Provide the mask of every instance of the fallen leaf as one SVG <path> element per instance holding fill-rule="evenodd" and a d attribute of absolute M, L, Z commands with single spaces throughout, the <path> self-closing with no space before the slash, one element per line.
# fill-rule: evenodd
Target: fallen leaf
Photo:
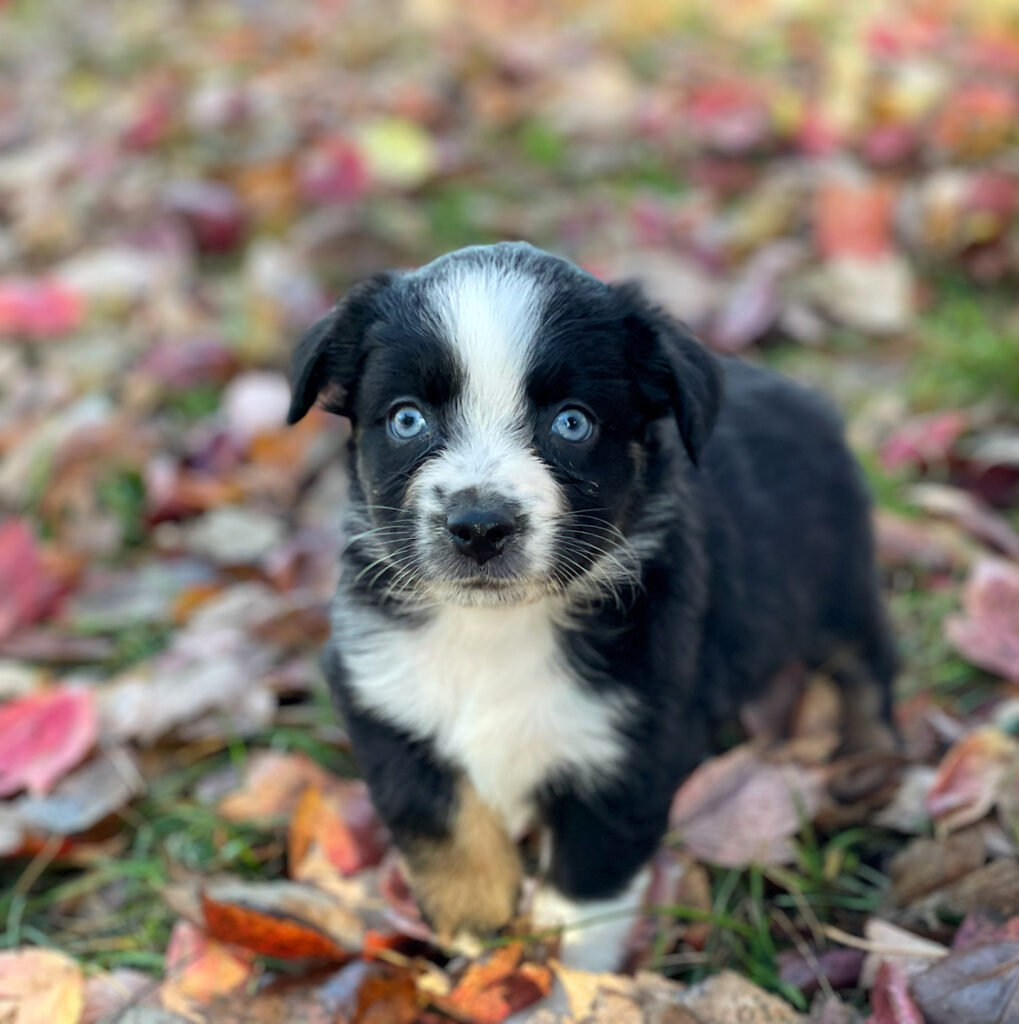
<path fill-rule="evenodd" d="M 980 820 L 991 810 L 1005 786 L 1014 786 L 1019 780 L 1019 742 L 995 728 L 987 727 L 973 732 L 953 745 L 943 759 L 927 797 L 928 810 L 941 832 L 948 832 Z"/>
<path fill-rule="evenodd" d="M 873 1012 L 866 1024 L 926 1024 L 924 1017 L 910 996 L 907 977 L 901 965 L 894 962 L 885 962 L 880 965 L 871 995 L 871 1005 Z"/>
<path fill-rule="evenodd" d="M 552 971 L 544 965 L 522 962 L 523 948 L 518 942 L 496 949 L 482 959 L 470 964 L 448 997 L 439 1001 L 439 1006 L 447 1005 L 457 1012 L 480 1024 L 498 1024 L 511 1014 L 533 1004 L 549 992 L 552 984 Z"/>
<path fill-rule="evenodd" d="M 861 950 L 845 949 L 828 949 L 824 950 L 811 950 L 809 956 L 796 950 L 785 950 L 778 955 L 779 977 L 784 984 L 789 985 L 808 995 L 820 989 L 824 980 L 834 989 L 848 989 L 856 986 L 866 954 Z"/>
<path fill-rule="evenodd" d="M 988 557 L 980 560 L 974 566 L 963 590 L 963 614 L 949 617 L 944 624 L 947 637 L 962 656 L 979 666 L 1019 683 L 1019 566 L 1001 559 Z"/>
<path fill-rule="evenodd" d="M 880 448 L 881 463 L 887 471 L 895 471 L 907 467 L 918 467 L 925 468 L 938 464 L 944 464 L 959 439 L 969 427 L 970 417 L 964 410 L 950 410 L 910 420 L 891 434 Z"/>
<path fill-rule="evenodd" d="M 126 749 L 109 747 L 102 750 L 90 761 L 60 781 L 47 796 L 25 796 L 15 802 L 14 810 L 25 827 L 45 834 L 67 836 L 83 833 L 109 816 L 123 809 L 130 800 L 144 791 L 145 783 L 131 754 Z"/>
<path fill-rule="evenodd" d="M 47 568 L 32 530 L 24 519 L 14 518 L 0 524 L 0 578 L 5 581 L 0 597 L 0 640 L 4 640 L 21 628 L 38 620 L 50 611 L 61 590 L 61 583 Z"/>
<path fill-rule="evenodd" d="M 967 829 L 941 840 L 918 838 L 911 841 L 893 857 L 889 865 L 889 874 L 892 884 L 891 897 L 898 905 L 905 905 L 930 892 L 954 881 L 982 865 L 987 860 L 984 839 L 977 830 Z"/>
<path fill-rule="evenodd" d="M 1006 917 L 1019 915 L 1019 863 L 1012 857 L 995 859 L 954 882 L 935 891 L 913 904 L 899 916 L 907 923 L 915 923 L 918 927 L 935 928 L 947 918 L 961 918 L 972 913 L 991 913 Z"/>
<path fill-rule="evenodd" d="M 931 964 L 947 954 L 948 950 L 944 945 L 922 937 L 881 918 L 872 917 L 867 920 L 864 929 L 864 936 L 870 948 L 862 967 L 859 983 L 862 988 L 868 989 L 874 987 L 880 967 L 887 962 L 893 962 L 901 968 L 907 978 L 926 970 Z"/>
<path fill-rule="evenodd" d="M 725 866 L 743 866 L 750 863 L 777 864 L 788 863 L 795 859 L 791 839 L 813 816 L 821 805 L 824 781 L 823 772 L 798 765 L 769 762 L 753 747 L 744 745 L 700 765 L 683 784 L 675 796 L 670 814 L 670 828 L 677 831 L 685 848 L 695 857 Z"/>
<path fill-rule="evenodd" d="M 782 999 L 761 989 L 748 979 L 730 970 L 725 970 L 692 987 L 677 997 L 677 1002 L 694 1013 L 697 1020 L 714 1021 L 738 1021 L 742 1024 L 798 1024 L 805 1019 Z"/>
<path fill-rule="evenodd" d="M 993 510 L 975 496 L 961 489 L 942 485 L 925 483 L 913 486 L 909 492 L 910 500 L 929 514 L 945 517 L 956 523 L 976 539 L 995 548 L 1012 559 L 1019 560 L 1019 535 L 1006 518 Z"/>
<path fill-rule="evenodd" d="M 217 805 L 217 812 L 230 821 L 290 816 L 294 814 L 302 794 L 311 786 L 326 788 L 335 780 L 327 771 L 306 755 L 298 753 L 280 753 L 272 751 L 257 751 L 247 758 L 241 786 L 223 797 Z"/>
<path fill-rule="evenodd" d="M 912 519 L 883 508 L 875 511 L 874 521 L 877 556 L 881 565 L 890 568 L 906 567 L 933 573 L 950 573 L 968 567 L 973 559 L 974 551 L 954 529 L 946 524 Z"/>
<path fill-rule="evenodd" d="M 288 861 L 291 878 L 301 880 L 301 865 L 313 844 L 317 844 L 330 864 L 344 875 L 350 875 L 380 862 L 388 844 L 387 834 L 376 814 L 366 785 L 360 780 L 333 780 L 328 791 L 314 784 L 303 792 L 295 808 L 288 835 Z"/>
<path fill-rule="evenodd" d="M 150 976 L 140 971 L 128 968 L 119 968 L 112 971 L 90 975 L 84 982 L 84 1006 L 79 1024 L 110 1024 L 112 1020 L 119 1022 L 129 1005 L 156 998 L 156 986 Z"/>
<path fill-rule="evenodd" d="M 999 917 L 984 913 L 975 913 L 967 916 L 956 932 L 952 942 L 952 950 L 961 950 L 992 942 L 1003 941 L 1019 941 L 1019 915 L 1002 922 Z"/>
<path fill-rule="evenodd" d="M 0 952 L 0 1019 L 8 1024 L 78 1024 L 84 1005 L 84 982 L 81 969 L 71 958 L 55 950 L 29 949 L 11 952 Z"/>
<path fill-rule="evenodd" d="M 911 984 L 912 992 L 928 1024 L 1003 1024 L 1019 1020 L 1019 941 L 998 941 L 953 952 L 923 973 L 913 978 Z"/>
<path fill-rule="evenodd" d="M 40 796 L 51 790 L 58 780 L 86 756 L 96 742 L 98 723 L 92 690 L 80 687 L 60 686 L 16 699 L 0 706 L 0 796 L 8 796 L 23 788 Z"/>
<path fill-rule="evenodd" d="M 85 313 L 84 305 L 78 293 L 57 281 L 32 279 L 25 277 L 0 277 L 0 334 L 14 334 L 33 340 L 42 340 L 70 333 L 81 324 Z"/>
<path fill-rule="evenodd" d="M 238 989 L 253 977 L 253 967 L 250 959 L 231 950 L 189 922 L 181 921 L 175 925 L 167 948 L 165 972 L 166 978 L 160 989 L 160 1001 L 165 1008 L 186 1017 L 191 1017 L 215 997 Z"/>
<path fill-rule="evenodd" d="M 287 959 L 322 958 L 341 961 L 362 950 L 365 943 L 366 929 L 359 917 L 333 896 L 313 886 L 284 881 L 258 883 L 228 880 L 208 883 L 201 892 L 202 906 L 208 931 L 214 937 L 260 954 Z"/>
<path fill-rule="evenodd" d="M 845 257 L 864 260 L 878 259 L 888 253 L 892 246 L 891 230 L 892 226 L 893 194 L 887 183 L 875 180 L 856 182 L 831 179 L 822 182 L 816 193 L 815 210 L 815 235 L 817 247 L 822 259 L 829 260 Z"/>

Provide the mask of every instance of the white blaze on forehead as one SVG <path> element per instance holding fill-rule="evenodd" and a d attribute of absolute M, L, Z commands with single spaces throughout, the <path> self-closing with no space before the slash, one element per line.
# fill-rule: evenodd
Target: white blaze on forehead
<path fill-rule="evenodd" d="M 539 284 L 531 277 L 514 268 L 492 264 L 466 264 L 453 267 L 435 286 L 431 296 L 433 311 L 445 338 L 455 351 L 465 377 L 460 399 L 459 431 L 466 439 L 489 427 L 513 431 L 522 427 L 525 413 L 525 379 L 531 350 L 535 342 L 542 314 L 543 298 Z"/>

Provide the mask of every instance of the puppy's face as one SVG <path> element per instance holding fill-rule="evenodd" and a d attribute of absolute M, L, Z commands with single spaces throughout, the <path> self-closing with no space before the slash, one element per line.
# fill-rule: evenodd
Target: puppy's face
<path fill-rule="evenodd" d="M 630 534 L 649 489 L 650 425 L 674 414 L 689 454 L 695 458 L 717 404 L 717 380 L 710 356 L 632 291 L 605 285 L 571 265 L 523 244 L 463 249 L 412 273 L 382 276 L 361 286 L 303 338 L 297 354 L 291 422 L 301 417 L 319 393 L 353 422 L 355 491 L 363 503 L 361 533 L 351 541 L 363 549 L 360 584 L 392 597 L 475 605 L 525 602 L 550 593 L 595 593 L 637 579 L 638 565 Z"/>

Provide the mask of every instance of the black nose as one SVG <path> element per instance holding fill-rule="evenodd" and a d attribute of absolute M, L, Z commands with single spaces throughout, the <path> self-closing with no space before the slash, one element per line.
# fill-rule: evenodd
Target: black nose
<path fill-rule="evenodd" d="M 496 506 L 475 506 L 458 509 L 447 516 L 446 525 L 455 545 L 460 552 L 481 564 L 500 554 L 506 543 L 516 530 L 515 519 L 508 508 Z"/>

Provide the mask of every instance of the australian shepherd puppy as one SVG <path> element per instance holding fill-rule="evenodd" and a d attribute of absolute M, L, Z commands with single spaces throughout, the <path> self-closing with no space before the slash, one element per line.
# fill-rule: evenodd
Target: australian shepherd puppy
<path fill-rule="evenodd" d="M 517 840 L 535 827 L 543 834 L 540 882 L 530 913 L 536 926 L 594 922 L 565 932 L 565 960 L 594 970 L 616 967 L 678 784 L 707 755 L 715 728 L 789 663 L 833 666 L 844 691 L 845 745 L 856 748 L 887 710 L 894 658 L 876 583 L 867 493 L 836 416 L 820 397 L 771 372 L 713 355 L 632 286 L 606 284 L 570 263 L 519 242 L 457 250 L 416 271 L 383 273 L 356 287 L 302 337 L 293 362 L 292 423 L 318 399 L 351 422 L 346 542 L 325 667 L 375 804 L 405 858 L 409 878 L 424 913 L 441 935 L 499 930 L 516 912 L 523 871 Z"/>

